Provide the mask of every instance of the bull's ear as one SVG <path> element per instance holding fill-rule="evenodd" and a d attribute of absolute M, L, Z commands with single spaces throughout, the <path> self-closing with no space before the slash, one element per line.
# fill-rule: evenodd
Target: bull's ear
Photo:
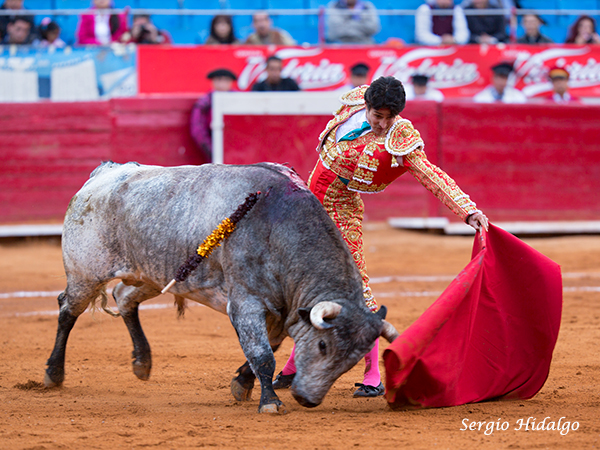
<path fill-rule="evenodd" d="M 381 320 L 385 320 L 387 313 L 387 308 L 383 305 L 382 305 L 379 310 L 375 313 L 377 317 Z"/>
<path fill-rule="evenodd" d="M 310 325 L 312 325 L 312 323 L 310 317 L 311 309 L 313 308 L 306 307 L 304 308 L 300 308 L 298 309 L 298 313 L 303 320 Z"/>

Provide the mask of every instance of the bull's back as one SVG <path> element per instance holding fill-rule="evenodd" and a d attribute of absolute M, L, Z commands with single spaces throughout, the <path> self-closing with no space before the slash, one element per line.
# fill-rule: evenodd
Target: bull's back
<path fill-rule="evenodd" d="M 245 220 L 246 231 L 239 237 L 258 243 L 270 237 L 280 241 L 282 247 L 297 248 L 307 243 L 301 228 L 325 221 L 326 227 L 328 218 L 318 201 L 294 172 L 285 167 L 273 164 L 263 164 L 243 166 L 214 165 L 167 167 L 141 165 L 134 163 L 120 164 L 106 163 L 97 168 L 82 188 L 73 198 L 66 214 L 63 238 L 63 254 L 66 266 L 69 262 L 82 266 L 89 263 L 90 255 L 95 255 L 90 270 L 99 271 L 103 269 L 94 266 L 109 262 L 113 273 L 142 273 L 162 284 L 173 276 L 173 270 L 183 262 L 225 217 L 229 217 L 251 192 L 262 192 L 253 220 Z"/>

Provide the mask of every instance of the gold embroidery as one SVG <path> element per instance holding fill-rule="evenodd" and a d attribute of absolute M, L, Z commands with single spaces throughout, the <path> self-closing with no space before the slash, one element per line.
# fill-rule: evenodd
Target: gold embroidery
<path fill-rule="evenodd" d="M 436 196 L 439 200 L 464 221 L 469 215 L 474 213 L 477 209 L 475 203 L 471 201 L 467 195 L 460 189 L 454 180 L 441 169 L 428 161 L 424 152 L 420 150 L 416 150 L 405 157 L 405 164 L 408 170 L 422 185 Z"/>
<path fill-rule="evenodd" d="M 366 271 L 366 264 L 364 258 L 362 231 L 362 224 L 364 208 L 363 202 L 359 194 L 348 190 L 344 184 L 339 179 L 335 179 L 327 189 L 323 201 L 323 206 L 340 231 L 344 240 L 348 246 L 361 275 L 363 281 L 364 295 L 366 306 L 373 311 L 377 309 L 377 304 L 371 292 L 369 285 L 369 278 Z"/>

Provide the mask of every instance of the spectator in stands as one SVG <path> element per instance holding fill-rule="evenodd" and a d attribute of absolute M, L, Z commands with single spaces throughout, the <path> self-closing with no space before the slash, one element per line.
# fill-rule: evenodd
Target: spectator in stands
<path fill-rule="evenodd" d="M 517 43 L 524 44 L 542 44 L 553 43 L 553 40 L 540 33 L 540 26 L 547 24 L 538 14 L 527 14 L 523 15 L 521 23 L 524 30 L 525 34 L 517 39 Z"/>
<path fill-rule="evenodd" d="M 41 22 L 39 27 L 40 39 L 35 41 L 34 44 L 35 45 L 42 48 L 52 47 L 57 48 L 62 48 L 66 47 L 65 41 L 60 38 L 61 29 L 59 25 L 48 17 L 45 17 Z"/>
<path fill-rule="evenodd" d="M 31 32 L 31 23 L 26 16 L 16 16 L 9 21 L 6 28 L 6 34 L 2 42 L 3 44 L 22 45 L 31 44 L 33 36 Z"/>
<path fill-rule="evenodd" d="M 237 79 L 236 75 L 228 69 L 220 68 L 210 72 L 207 77 L 211 82 L 212 86 L 211 91 L 197 100 L 192 110 L 190 120 L 190 131 L 193 139 L 201 150 L 206 162 L 210 162 L 212 158 L 212 131 L 211 127 L 212 113 L 212 96 L 215 91 L 224 92 L 232 91 L 234 83 Z"/>
<path fill-rule="evenodd" d="M 489 44 L 495 44 L 499 42 L 507 42 L 508 38 L 506 31 L 506 25 L 505 18 L 502 14 L 486 15 L 482 14 L 480 15 L 467 15 L 467 21 L 470 34 L 470 43 Z M 473 10 L 493 9 L 501 12 L 501 8 L 495 5 L 490 4 L 490 0 L 470 0 L 464 7 L 464 11 Z"/>
<path fill-rule="evenodd" d="M 257 45 L 270 45 L 289 46 L 296 45 L 296 42 L 287 31 L 273 27 L 272 19 L 265 11 L 255 12 L 253 16 L 252 23 L 255 32 L 249 35 L 244 44 Z"/>
<path fill-rule="evenodd" d="M 239 42 L 235 35 L 233 23 L 231 16 L 227 15 L 215 15 L 211 22 L 209 36 L 205 42 L 205 44 L 238 44 Z"/>
<path fill-rule="evenodd" d="M 596 21 L 590 16 L 582 15 L 573 24 L 570 29 L 565 43 L 580 44 L 600 44 L 600 37 L 596 31 Z"/>
<path fill-rule="evenodd" d="M 255 91 L 298 91 L 301 89 L 296 82 L 290 78 L 283 78 L 281 77 L 283 62 L 278 56 L 270 56 L 266 62 L 266 78 L 262 81 L 255 83 L 250 90 Z"/>
<path fill-rule="evenodd" d="M 412 84 L 406 84 L 404 85 L 406 96 L 406 100 L 429 100 L 439 102 L 444 101 L 444 94 L 439 90 L 428 85 L 429 77 L 423 74 L 414 74 L 411 78 Z"/>
<path fill-rule="evenodd" d="M 22 15 L 17 13 L 16 10 L 24 10 L 24 0 L 5 0 L 1 7 L 0 5 L 0 10 L 4 11 L 9 10 L 15 10 L 15 14 L 4 15 L 0 15 L 0 42 L 4 40 L 7 31 L 7 27 L 10 22 L 18 16 L 20 17 L 20 20 L 27 20 L 30 24 L 30 34 L 34 34 L 34 23 L 33 16 L 28 16 Z M 33 37 L 28 37 L 27 40 L 33 40 Z"/>
<path fill-rule="evenodd" d="M 469 40 L 470 34 L 466 17 L 463 10 L 460 6 L 454 4 L 454 0 L 432 0 L 431 3 L 425 3 L 416 10 L 415 19 L 415 39 L 416 43 L 424 45 L 435 45 L 466 44 Z M 433 15 L 431 11 L 452 10 L 452 15 Z"/>
<path fill-rule="evenodd" d="M 561 104 L 575 104 L 580 103 L 580 99 L 570 94 L 568 85 L 569 79 L 569 72 L 563 67 L 554 66 L 549 71 L 548 76 L 552 83 L 553 89 L 552 93 L 549 94 L 546 99 L 551 102 Z"/>
<path fill-rule="evenodd" d="M 329 43 L 375 44 L 374 35 L 381 30 L 380 20 L 375 7 L 371 2 L 363 0 L 333 0 L 327 6 L 326 14 L 327 28 L 326 38 Z"/>
<path fill-rule="evenodd" d="M 109 45 L 114 42 L 126 42 L 130 37 L 127 31 L 127 20 L 126 13 L 115 15 L 104 11 L 113 8 L 112 0 L 93 0 L 92 10 L 100 10 L 95 14 L 82 14 L 78 26 L 76 34 L 77 44 L 84 45 Z"/>
<path fill-rule="evenodd" d="M 368 84 L 368 74 L 370 67 L 366 64 L 362 62 L 359 62 L 350 67 L 350 79 L 348 83 L 338 89 L 341 91 L 347 91 L 359 86 Z"/>
<path fill-rule="evenodd" d="M 492 84 L 474 96 L 473 100 L 478 103 L 493 103 L 497 102 L 508 103 L 527 103 L 527 98 L 522 92 L 515 88 L 508 86 L 508 78 L 513 69 L 513 64 L 509 62 L 500 62 L 492 67 L 491 69 L 493 73 L 492 78 Z"/>
<path fill-rule="evenodd" d="M 166 30 L 158 29 L 151 19 L 151 16 L 147 14 L 138 14 L 133 16 L 132 26 L 130 33 L 130 42 L 138 44 L 172 44 L 172 39 L 170 34 Z"/>

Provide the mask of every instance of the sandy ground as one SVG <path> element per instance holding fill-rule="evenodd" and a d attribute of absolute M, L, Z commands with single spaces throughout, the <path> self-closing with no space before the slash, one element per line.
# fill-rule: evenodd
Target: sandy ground
<path fill-rule="evenodd" d="M 538 448 L 576 449 L 597 448 L 600 444 L 600 349 L 600 236 L 575 236 L 529 239 L 525 241 L 563 266 L 565 291 L 562 325 L 548 381 L 537 396 L 527 401 L 490 402 L 447 408 L 412 411 L 390 411 L 384 399 L 352 399 L 354 383 L 362 380 L 362 362 L 336 382 L 321 406 L 307 410 L 296 403 L 288 391 L 278 391 L 291 414 L 279 416 L 257 414 L 257 391 L 252 402 L 235 402 L 228 386 L 236 368 L 243 362 L 243 355 L 227 317 L 201 306 L 190 306 L 183 320 L 178 320 L 169 295 L 145 303 L 153 306 L 141 311 L 141 320 L 154 353 L 151 379 L 143 383 L 132 374 L 130 362 L 131 343 L 123 321 L 100 312 L 82 315 L 72 331 L 67 350 L 66 379 L 62 389 L 47 390 L 39 387 L 54 340 L 57 321 L 56 295 L 65 285 L 59 243 L 41 239 L 0 244 L 0 449 L 101 449 L 142 448 L 177 449 L 203 447 L 308 449 L 347 448 L 501 449 Z M 469 260 L 473 239 L 395 230 L 382 223 L 368 223 L 365 238 L 368 264 L 376 298 L 389 308 L 388 319 L 401 331 L 419 316 Z M 538 424 L 547 416 L 547 422 L 562 420 L 563 434 L 555 430 L 531 430 L 532 420 Z M 277 354 L 278 372 L 292 349 L 288 339 Z M 509 429 L 486 434 L 485 428 L 491 420 Z M 481 430 L 465 430 L 468 424 L 486 421 Z M 21 292 L 39 292 L 28 297 L 16 296 Z M 531 418 L 528 430 L 518 424 Z M 385 280 L 389 276 L 410 277 Z"/>

